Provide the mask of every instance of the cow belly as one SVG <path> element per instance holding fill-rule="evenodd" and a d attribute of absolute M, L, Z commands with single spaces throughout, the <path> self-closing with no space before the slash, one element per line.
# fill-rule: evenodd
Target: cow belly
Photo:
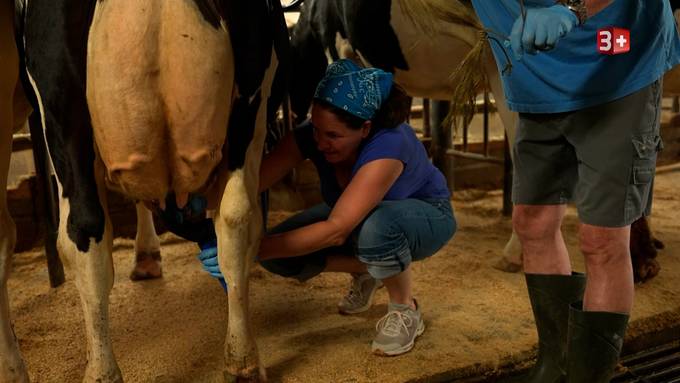
<path fill-rule="evenodd" d="M 398 2 L 394 1 L 391 7 L 391 18 L 390 22 L 397 35 L 402 52 L 409 66 L 408 70 L 395 70 L 395 81 L 405 88 L 410 95 L 445 100 L 450 100 L 456 85 L 453 81 L 452 74 L 478 40 L 478 33 L 473 29 L 462 25 L 440 22 L 434 27 L 437 32 L 434 36 L 428 36 L 415 26 L 411 18 L 403 14 Z"/>
<path fill-rule="evenodd" d="M 107 169 L 109 181 L 137 200 L 162 200 L 170 190 L 182 194 L 197 190 L 203 185 L 214 168 L 221 161 L 234 84 L 234 67 L 229 35 L 224 27 L 216 28 L 205 20 L 193 1 L 131 0 L 98 2 L 88 40 L 87 95 L 97 149 Z"/>

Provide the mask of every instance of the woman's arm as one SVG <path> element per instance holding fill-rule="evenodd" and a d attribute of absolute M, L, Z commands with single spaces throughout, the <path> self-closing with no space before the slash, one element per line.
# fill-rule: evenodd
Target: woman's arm
<path fill-rule="evenodd" d="M 340 197 L 327 220 L 313 224 L 291 231 L 274 235 L 265 236 L 261 243 L 259 256 L 260 260 L 292 257 L 311 253 L 324 248 L 342 245 L 350 233 L 380 202 L 399 176 L 403 170 L 403 162 L 393 159 L 378 159 L 370 162 L 362 166 L 352 179 Z"/>
<path fill-rule="evenodd" d="M 260 168 L 259 183 L 258 192 L 262 192 L 268 189 L 280 180 L 296 166 L 305 159 L 304 158 L 296 142 L 293 132 L 288 132 L 281 140 L 270 153 L 263 158 Z"/>

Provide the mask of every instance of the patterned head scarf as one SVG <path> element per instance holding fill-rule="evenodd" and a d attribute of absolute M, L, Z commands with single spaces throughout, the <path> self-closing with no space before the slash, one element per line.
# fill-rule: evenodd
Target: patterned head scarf
<path fill-rule="evenodd" d="M 317 86 L 314 98 L 323 100 L 360 118 L 367 120 L 373 118 L 383 102 L 387 99 L 391 89 L 393 80 L 392 74 L 376 68 L 361 68 L 351 60 L 343 59 L 330 64 L 324 77 Z"/>

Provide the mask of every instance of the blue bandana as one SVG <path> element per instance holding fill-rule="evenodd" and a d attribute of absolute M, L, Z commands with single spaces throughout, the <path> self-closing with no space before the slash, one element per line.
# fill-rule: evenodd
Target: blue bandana
<path fill-rule="evenodd" d="M 323 100 L 360 118 L 368 120 L 374 117 L 381 105 L 388 97 L 392 86 L 393 78 L 392 74 L 376 68 L 361 68 L 351 60 L 343 59 L 329 65 L 324 77 L 317 86 L 314 98 Z"/>

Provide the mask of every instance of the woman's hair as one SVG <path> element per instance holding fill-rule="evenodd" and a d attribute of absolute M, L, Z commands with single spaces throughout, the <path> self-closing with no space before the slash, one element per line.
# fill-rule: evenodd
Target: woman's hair
<path fill-rule="evenodd" d="M 396 127 L 406 121 L 410 113 L 412 99 L 405 92 L 400 86 L 394 83 L 388 96 L 376 113 L 372 120 L 373 126 L 377 129 L 391 129 Z"/>
<path fill-rule="evenodd" d="M 399 85 L 394 83 L 387 98 L 382 104 L 371 121 L 373 126 L 371 135 L 381 129 L 391 129 L 396 127 L 406 121 L 410 113 L 411 103 L 411 99 Z M 323 99 L 314 99 L 315 103 L 334 114 L 338 119 L 352 129 L 359 131 L 366 120 L 338 107 Z"/>

